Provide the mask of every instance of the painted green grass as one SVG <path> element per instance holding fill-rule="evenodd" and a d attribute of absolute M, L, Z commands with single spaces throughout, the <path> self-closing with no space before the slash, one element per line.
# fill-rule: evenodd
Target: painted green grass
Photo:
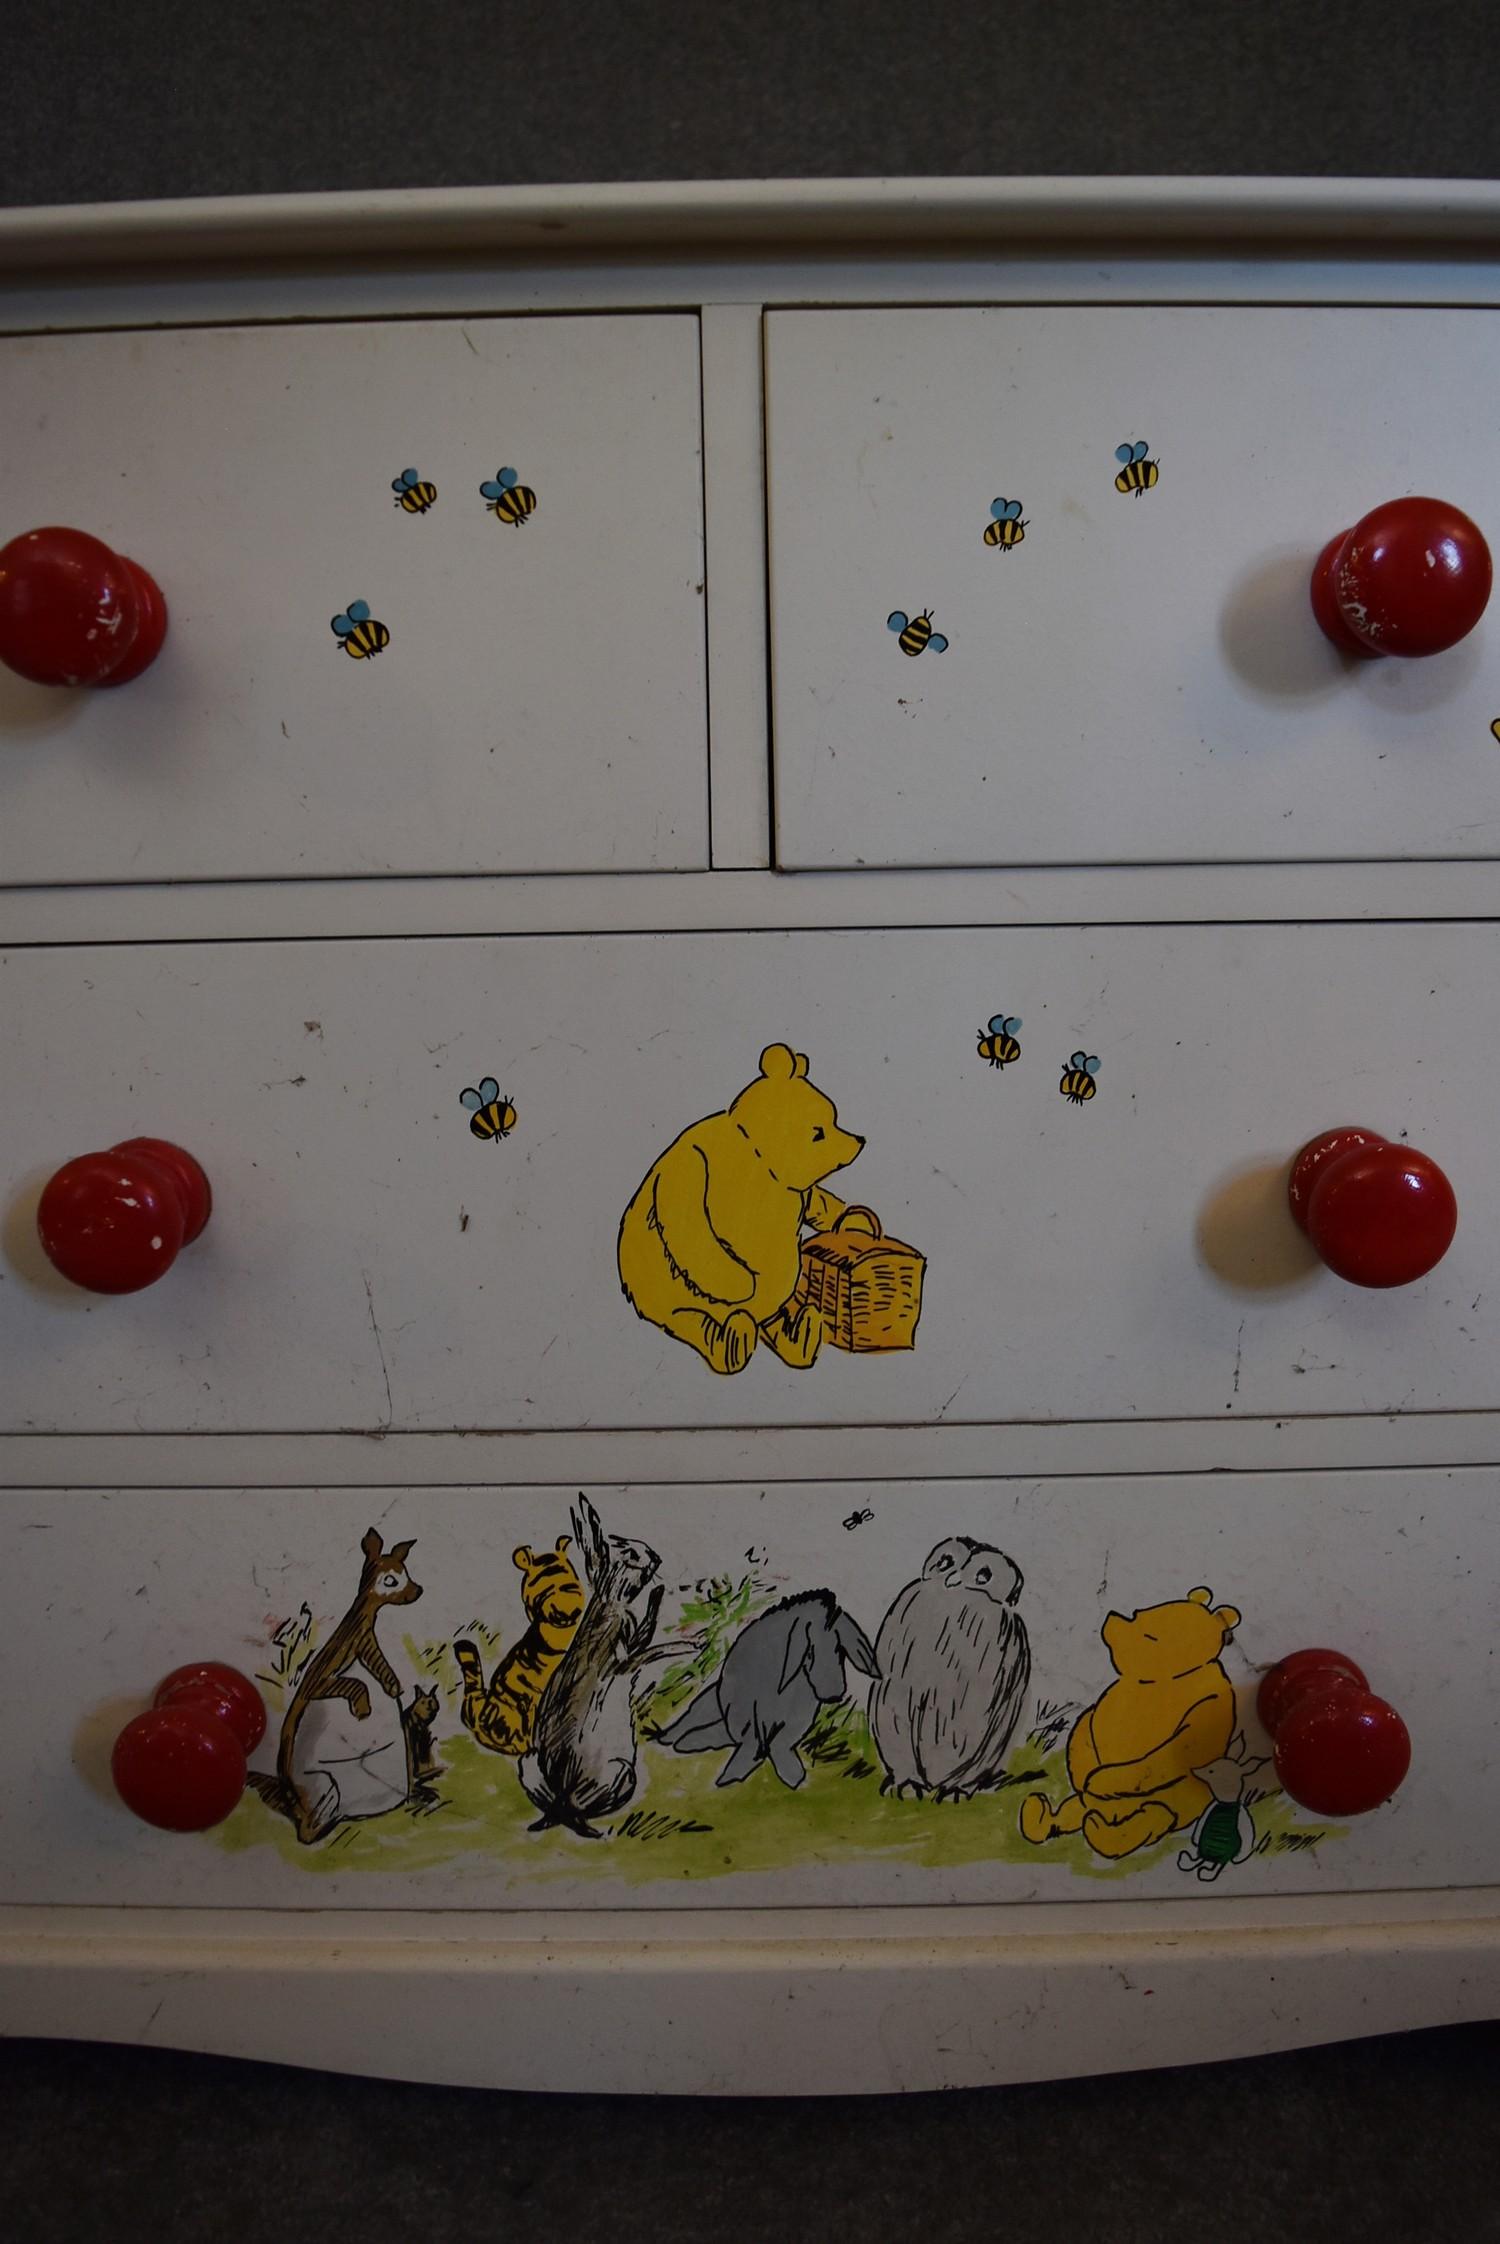
<path fill-rule="evenodd" d="M 880 1766 L 862 1709 L 849 1703 L 824 1707 L 800 1750 L 809 1775 L 797 1791 L 786 1789 L 767 1766 L 732 1788 L 714 1784 L 726 1754 L 678 1755 L 643 1738 L 637 1796 L 592 1842 L 561 1830 L 530 1832 L 536 1812 L 521 1790 L 514 1762 L 483 1750 L 457 1723 L 457 1676 L 446 1645 L 406 1646 L 414 1665 L 442 1697 L 434 1800 L 341 1828 L 319 1845 L 302 1846 L 288 1821 L 250 1793 L 213 1837 L 231 1853 L 269 1846 L 306 1871 L 418 1872 L 475 1856 L 529 1886 L 560 1880 L 641 1885 L 879 1859 L 936 1870 L 988 1862 L 1065 1869 L 1089 1879 L 1116 1879 L 1175 1855 L 1185 1844 L 1180 1832 L 1118 1864 L 1100 1860 L 1079 1835 L 1032 1848 L 1018 1834 L 1019 1799 L 1039 1786 L 1056 1802 L 1067 1789 L 1056 1709 L 1041 1743 L 1023 1743 L 1012 1752 L 1000 1785 L 967 1801 L 938 1803 L 882 1796 Z M 683 1607 L 683 1625 L 709 1634 L 703 1650 L 665 1671 L 659 1688 L 640 1702 L 641 1727 L 666 1722 L 716 1668 L 725 1642 L 768 1598 L 754 1582 L 709 1584 Z M 1283 1795 L 1252 1798 L 1260 1854 L 1315 1847 L 1330 1833 L 1299 1823 Z M 1230 1867 L 1214 1890 L 1232 1890 L 1236 1869 Z"/>

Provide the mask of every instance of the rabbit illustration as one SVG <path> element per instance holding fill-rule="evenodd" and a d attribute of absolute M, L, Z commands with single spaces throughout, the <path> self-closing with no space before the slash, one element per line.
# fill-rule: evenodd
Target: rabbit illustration
<path fill-rule="evenodd" d="M 1206 1883 L 1215 1882 L 1225 1867 L 1244 1861 L 1254 1850 L 1257 1835 L 1246 1794 L 1250 1778 L 1267 1765 L 1267 1757 L 1247 1758 L 1243 1733 L 1233 1738 L 1227 1755 L 1193 1772 L 1210 1788 L 1214 1798 L 1190 1829 L 1189 1846 L 1178 1853 L 1177 1867 Z"/>
<path fill-rule="evenodd" d="M 533 1751 L 519 1762 L 519 1778 L 526 1795 L 542 1811 L 533 1831 L 561 1826 L 582 1837 L 599 1838 L 594 1819 L 615 1813 L 630 1801 L 638 1784 L 638 1753 L 633 1714 L 635 1676 L 651 1661 L 682 1656 L 694 1640 L 652 1643 L 663 1595 L 658 1554 L 639 1540 L 606 1534 L 592 1504 L 581 1492 L 570 1522 L 583 1559 L 589 1598 L 560 1662 L 545 1686 L 536 1714 Z"/>
<path fill-rule="evenodd" d="M 720 1787 L 743 1781 L 765 1759 L 786 1787 L 799 1788 L 807 1773 L 796 1748 L 811 1728 L 820 1706 L 846 1697 L 845 1661 L 872 1678 L 878 1673 L 873 1649 L 860 1626 L 839 1607 L 831 1591 L 822 1588 L 788 1597 L 750 1621 L 736 1636 L 715 1679 L 670 1724 L 655 1734 L 659 1743 L 683 1753 L 734 1748 L 714 1779 Z"/>
<path fill-rule="evenodd" d="M 249 1781 L 266 1802 L 290 1818 L 302 1843 L 315 1843 L 343 1822 L 373 1818 L 405 1804 L 415 1794 L 428 1798 L 427 1779 L 437 1772 L 431 1756 L 431 1725 L 438 1708 L 433 1692 L 415 1692 L 409 1706 L 401 1706 L 402 1684 L 377 1642 L 376 1621 L 384 1607 L 413 1603 L 423 1592 L 406 1570 L 411 1539 L 384 1551 L 380 1532 L 372 1526 L 362 1539 L 363 1564 L 356 1598 L 325 1641 L 302 1665 L 282 1724 L 274 1778 L 253 1772 Z"/>

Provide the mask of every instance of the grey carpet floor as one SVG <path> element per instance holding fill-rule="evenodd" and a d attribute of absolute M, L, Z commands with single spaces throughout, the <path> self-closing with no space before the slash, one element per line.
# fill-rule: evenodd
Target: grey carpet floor
<path fill-rule="evenodd" d="M 379 2244 L 508 2244 L 520 2239 L 666 2244 L 991 2244 L 1019 2234 L 1045 2244 L 1100 2238 L 1112 2244 L 1331 2244 L 1479 2244 L 1500 2234 L 1500 2157 L 1495 2124 L 1500 2028 L 1485 2025 L 1182 2071 L 910 2098 L 755 2102 L 544 2097 L 367 2081 L 160 2052 L 0 2043 L 0 2217 L 10 2244 L 90 2244 L 111 2235 L 158 2244 L 309 2244 L 324 2237 Z"/>
<path fill-rule="evenodd" d="M 0 14 L 0 201 L 19 204 L 242 192 L 536 181 L 801 175 L 1123 172 L 1495 177 L 1500 168 L 1500 21 L 1493 0 L 1273 0 L 1230 6 L 1219 0 L 1021 0 L 988 6 L 928 0 L 726 0 L 695 7 L 614 0 L 346 0 L 339 6 L 196 0 L 12 0 Z M 1500 2239 L 1499 2029 L 1471 2027 L 1194 2070 L 887 2102 L 703 2103 L 550 2099 L 353 2080 L 164 2052 L 0 2042 L 0 2235 L 19 2244 L 147 2238 L 154 2244 L 312 2244 L 329 2235 L 375 2244 L 480 2238 L 835 2241 L 1106 2237 L 1111 2244 L 1357 2237 L 1364 2244 Z"/>
<path fill-rule="evenodd" d="M 10 0 L 0 14 L 0 81 L 7 89 L 0 143 L 0 200 L 17 203 L 235 192 L 530 181 L 854 174 L 1158 172 L 1493 176 L 1500 147 L 1500 39 L 1492 0 L 992 0 L 439 0 L 241 0 L 232 8 L 196 0 L 119 7 L 108 0 Z"/>

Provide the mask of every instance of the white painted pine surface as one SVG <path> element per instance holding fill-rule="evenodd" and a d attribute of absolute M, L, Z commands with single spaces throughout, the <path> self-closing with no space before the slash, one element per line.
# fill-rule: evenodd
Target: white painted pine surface
<path fill-rule="evenodd" d="M 779 862 L 790 867 L 1483 857 L 1500 850 L 1500 629 L 1492 617 L 1454 651 L 1425 661 L 1345 664 L 1313 624 L 1306 589 L 1322 545 L 1381 500 L 1414 492 L 1455 502 L 1500 542 L 1500 455 L 1490 415 L 1500 322 L 1490 310 L 1169 305 L 780 311 L 768 316 L 768 433 Z M 929 609 L 949 649 L 904 659 L 885 617 Z M 1160 472 L 1149 491 L 1117 493 L 1117 445 L 1143 441 Z M 1025 540 L 1011 551 L 982 544 L 995 496 L 1022 502 Z"/>
<path fill-rule="evenodd" d="M 0 675 L 0 878 L 28 882 L 495 871 L 680 869 L 708 862 L 698 325 L 691 315 L 484 319 L 23 337 L 0 341 L 0 393 L 11 438 L 2 536 L 58 521 L 91 531 L 153 572 L 172 619 L 165 651 L 145 677 L 120 690 L 75 695 Z M 361 598 L 390 632 L 390 646 L 365 661 L 345 657 L 329 620 Z M 479 492 L 505 466 L 537 497 L 525 525 L 500 525 Z M 439 492 L 430 513 L 407 515 L 390 486 L 410 465 Z"/>
<path fill-rule="evenodd" d="M 514 1638 L 521 1624 L 514 1546 L 541 1546 L 568 1529 L 571 1487 L 11 1492 L 4 1502 L 6 1632 L 19 1674 L 64 1676 L 0 1742 L 6 1821 L 0 1901 L 293 1909 L 668 1909 L 1205 1900 L 1205 1912 L 1282 1894 L 1323 1896 L 1490 1884 L 1499 1843 L 1491 1602 L 1500 1542 L 1493 1470 L 888 1483 L 867 1490 L 871 1518 L 849 1531 L 849 1489 L 797 1483 L 591 1489 L 606 1530 L 645 1539 L 662 1558 L 662 1638 L 701 1578 L 754 1571 L 780 1594 L 826 1586 L 874 1638 L 886 1608 L 943 1538 L 961 1533 L 1004 1550 L 1025 1576 L 1018 1602 L 1034 1663 L 1019 1743 L 1040 1704 L 1086 1706 L 1114 1679 L 1099 1633 L 1106 1615 L 1181 1597 L 1200 1583 L 1243 1615 L 1222 1663 L 1237 1691 L 1252 1756 L 1267 1750 L 1252 1713 L 1257 1670 L 1304 1643 L 1332 1643 L 1358 1659 L 1405 1716 L 1414 1742 L 1412 1774 L 1393 1802 L 1310 1850 L 1277 1850 L 1228 1867 L 1211 1889 L 1177 1867 L 1177 1845 L 1153 1868 L 1081 1875 L 1045 1845 L 1014 1860 L 924 1867 L 885 1825 L 862 1855 L 795 1843 L 798 1806 L 819 1829 L 819 1795 L 848 1781 L 838 1763 L 815 1763 L 790 1801 L 764 1768 L 727 1802 L 739 1838 L 707 1839 L 701 1872 L 657 1878 L 641 1872 L 652 1841 L 618 1832 L 605 1843 L 515 1830 L 513 1763 L 495 1756 L 495 1843 L 450 1809 L 417 1826 L 417 1849 L 401 1814 L 364 1825 L 366 1839 L 394 1831 L 391 1868 L 340 1868 L 338 1838 L 284 1861 L 247 1802 L 237 1844 L 152 1831 L 124 1813 L 106 1776 L 112 1738 L 173 1665 L 206 1655 L 263 1675 L 275 1662 L 270 1633 L 306 1600 L 325 1637 L 358 1585 L 360 1535 L 374 1521 L 388 1546 L 409 1536 L 420 1601 L 385 1610 L 377 1633 L 406 1694 L 432 1677 L 412 1654 L 465 1633 L 477 1615 Z M 651 1816 L 673 1763 L 643 1748 L 634 1807 Z M 758 1865 L 743 1861 L 758 1801 L 786 1835 Z M 444 1694 L 436 1725 L 437 1759 L 460 1731 L 457 1704 Z M 957 1819 L 993 1810 L 984 1799 L 943 1809 Z M 275 1719 L 253 1765 L 274 1766 Z M 845 1677 L 857 1702 L 869 1687 L 852 1669 Z"/>
<path fill-rule="evenodd" d="M 1500 1304 L 1492 1279 L 1500 1202 L 1491 1138 L 1500 995 L 1493 927 L 1416 924 L 896 930 L 46 948 L 4 954 L 0 974 L 12 1191 L 0 1266 L 0 1427 L 18 1434 L 869 1426 L 1492 1409 Z M 830 1183 L 928 1258 L 916 1348 L 882 1357 L 825 1351 L 804 1373 L 760 1350 L 739 1377 L 723 1378 L 632 1311 L 616 1276 L 619 1216 L 658 1154 L 691 1124 L 728 1104 L 778 1039 L 795 1046 L 866 1149 Z M 217 1196 L 211 1227 L 158 1285 L 128 1299 L 95 1300 L 56 1280 L 34 1243 L 34 1195 L 63 1158 L 141 1132 L 177 1137 L 205 1161 Z M 1285 1216 L 1282 1169 L 1308 1136 L 1351 1121 L 1422 1146 L 1449 1171 L 1460 1207 L 1457 1241 L 1440 1267 L 1417 1285 L 1380 1294 L 1347 1286 L 1315 1263 Z M 519 1116 L 505 1141 L 475 1140 L 458 1094 L 490 1074 Z M 1022 1017 L 1020 1061 L 998 1072 L 976 1054 L 976 1033 L 1000 1012 Z M 1100 1058 L 1095 1100 L 1077 1107 L 1060 1096 L 1061 1073 L 1078 1048 Z"/>

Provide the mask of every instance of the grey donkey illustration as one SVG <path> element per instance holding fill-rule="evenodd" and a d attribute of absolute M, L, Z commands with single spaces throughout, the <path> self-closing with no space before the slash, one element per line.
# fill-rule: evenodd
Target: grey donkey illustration
<path fill-rule="evenodd" d="M 1026 1624 L 1015 1608 L 1023 1586 L 1021 1571 L 1005 1553 L 958 1534 L 935 1545 L 918 1576 L 898 1593 L 882 1621 L 875 1648 L 879 1677 L 870 1699 L 870 1727 L 886 1773 L 882 1791 L 944 1800 L 963 1799 L 997 1782 L 1030 1685 L 1031 1659 Z"/>
<path fill-rule="evenodd" d="M 736 1636 L 715 1679 L 671 1723 L 657 1733 L 657 1741 L 680 1753 L 733 1749 L 714 1780 L 719 1787 L 743 1781 L 766 1759 L 782 1783 L 794 1789 L 802 1785 L 807 1771 L 796 1749 L 812 1726 L 820 1705 L 847 1697 L 845 1662 L 872 1678 L 877 1672 L 875 1653 L 863 1631 L 827 1589 L 791 1595 L 750 1621 Z"/>

